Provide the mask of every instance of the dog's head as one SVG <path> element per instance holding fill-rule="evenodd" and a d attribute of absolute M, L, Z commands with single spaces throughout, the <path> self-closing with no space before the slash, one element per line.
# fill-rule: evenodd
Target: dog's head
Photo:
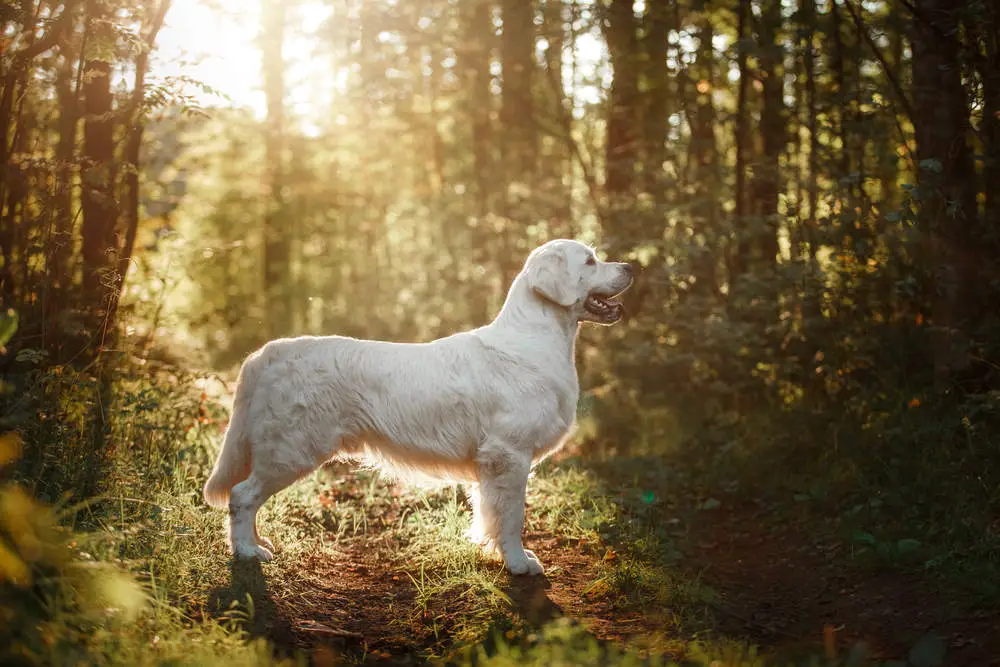
<path fill-rule="evenodd" d="M 524 268 L 525 277 L 533 293 L 540 297 L 567 309 L 580 321 L 588 321 L 609 325 L 620 320 L 624 312 L 621 304 L 611 300 L 627 289 L 632 283 L 632 266 L 626 263 L 605 262 L 598 260 L 593 249 L 576 241 L 560 239 L 551 241 L 538 248 L 529 255 Z"/>

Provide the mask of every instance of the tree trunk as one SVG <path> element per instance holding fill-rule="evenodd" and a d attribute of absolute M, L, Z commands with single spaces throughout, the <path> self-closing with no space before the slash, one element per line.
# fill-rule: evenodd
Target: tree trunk
<path fill-rule="evenodd" d="M 783 95 L 783 52 L 778 36 L 782 21 L 780 0 L 766 0 L 762 11 L 759 32 L 761 76 L 763 85 L 762 95 L 761 128 L 763 148 L 756 171 L 754 192 L 756 203 L 756 214 L 767 230 L 760 238 L 762 266 L 774 266 L 779 250 L 778 240 L 780 225 L 778 213 L 779 194 L 781 186 L 781 175 L 780 161 L 786 142 Z"/>
<path fill-rule="evenodd" d="M 53 198 L 54 225 L 47 271 L 57 291 L 62 292 L 68 289 L 72 283 L 70 260 L 73 244 L 73 172 L 80 114 L 76 61 L 70 46 L 63 50 L 62 59 L 55 81 L 56 97 L 59 109 L 58 130 L 58 139 L 55 151 L 56 171 Z"/>
<path fill-rule="evenodd" d="M 469 231 L 473 263 L 482 266 L 489 262 L 492 239 L 487 227 L 496 199 L 495 189 L 493 120 L 491 113 L 493 106 L 490 65 L 493 50 L 494 34 L 491 18 L 491 4 L 489 0 L 472 0 L 462 6 L 464 13 L 464 31 L 459 57 L 465 92 L 465 114 L 471 129 L 472 155 L 472 177 L 475 206 L 475 223 Z M 480 307 L 475 316 L 477 322 L 486 323 L 492 315 L 493 304 L 489 298 L 481 298 L 473 301 Z"/>
<path fill-rule="evenodd" d="M 651 194 L 655 212 L 661 212 L 666 200 L 666 191 L 663 166 L 667 156 L 666 145 L 670 107 L 670 79 L 667 64 L 667 49 L 673 14 L 670 10 L 670 0 L 650 0 L 647 4 L 643 21 L 645 28 L 643 44 L 645 52 L 645 93 L 646 105 L 644 121 L 645 136 L 644 140 L 645 158 L 643 164 L 644 179 L 643 189 Z"/>
<path fill-rule="evenodd" d="M 820 140 L 817 120 L 818 112 L 817 105 L 815 73 L 815 47 L 812 28 L 817 25 L 817 20 L 815 0 L 802 0 L 801 5 L 802 21 L 804 28 L 803 61 L 805 84 L 806 110 L 807 116 L 806 123 L 809 136 L 809 144 L 806 192 L 808 212 L 804 222 L 805 227 L 803 237 L 808 247 L 808 256 L 812 262 L 816 260 L 817 246 L 815 239 L 819 224 L 818 213 L 819 191 L 818 179 L 819 167 Z"/>
<path fill-rule="evenodd" d="M 983 119 L 981 132 L 985 159 L 981 191 L 985 193 L 984 221 L 983 230 L 990 232 L 988 236 L 995 239 L 1000 233 L 1000 164 L 1000 9 L 995 4 L 986 6 L 986 19 L 982 28 L 983 53 L 979 66 L 979 74 L 983 83 Z M 1000 253 L 1000 248 L 992 247 L 995 256 Z"/>
<path fill-rule="evenodd" d="M 851 172 L 851 160 L 850 143 L 846 135 L 846 119 L 848 115 L 846 109 L 850 102 L 847 86 L 846 75 L 846 51 L 843 39 L 843 21 L 837 0 L 831 0 L 830 7 L 832 44 L 831 57 L 831 69 L 836 91 L 832 97 L 833 104 L 837 110 L 836 135 L 840 140 L 839 155 L 839 174 L 834 174 L 835 179 L 846 178 Z M 840 188 L 836 192 L 840 201 Z"/>
<path fill-rule="evenodd" d="M 954 36 L 958 29 L 956 12 L 949 0 L 919 0 L 915 4 L 921 18 L 913 22 L 912 50 L 913 96 L 919 169 L 919 223 L 930 253 L 924 259 L 937 270 L 927 285 L 927 301 L 933 303 L 933 322 L 939 334 L 935 347 L 935 377 L 941 387 L 953 371 L 965 368 L 968 364 L 966 336 L 961 332 L 979 312 L 976 239 L 978 230 L 974 168 L 968 139 L 969 109 L 963 84 L 957 41 L 940 36 Z"/>
<path fill-rule="evenodd" d="M 527 0 L 503 0 L 501 7 L 503 27 L 501 39 L 502 91 L 501 124 L 503 131 L 501 149 L 503 165 L 506 169 L 504 211 L 507 225 L 503 233 L 504 250 L 500 265 L 504 290 L 510 285 L 521 264 L 523 248 L 518 243 L 524 239 L 524 228 L 534 221 L 529 218 L 534 212 L 531 204 L 538 164 L 538 140 L 533 96 L 535 32 L 534 27 L 534 2 Z"/>
<path fill-rule="evenodd" d="M 149 57 L 172 0 L 161 0 L 146 31 L 142 50 L 136 58 L 134 84 L 130 104 L 125 153 L 126 170 L 124 200 L 125 228 L 121 251 L 118 258 L 117 272 L 120 279 L 119 288 L 113 295 L 108 322 L 113 324 L 120 299 L 133 255 L 140 214 L 140 185 L 139 178 L 141 146 L 145 124 L 145 81 L 149 63 Z"/>
<path fill-rule="evenodd" d="M 702 296 L 717 294 L 716 259 L 715 251 L 718 226 L 718 202 L 721 194 L 718 185 L 718 154 L 715 136 L 715 110 L 712 97 L 715 84 L 713 39 L 714 33 L 712 23 L 706 14 L 698 19 L 698 34 L 699 45 L 692 73 L 695 87 L 695 107 L 691 123 L 691 144 L 695 191 L 695 203 L 692 209 L 694 231 L 700 239 L 697 256 L 694 260 L 695 292 Z"/>
<path fill-rule="evenodd" d="M 603 25 L 612 65 L 613 77 L 608 104 L 607 131 L 605 161 L 605 191 L 610 228 L 605 230 L 605 242 L 611 255 L 623 257 L 640 237 L 632 214 L 632 197 L 634 193 L 636 169 L 639 163 L 641 115 L 638 73 L 640 56 L 636 21 L 631 0 L 611 0 Z"/>
<path fill-rule="evenodd" d="M 112 62 L 105 55 L 111 53 L 110 47 L 90 49 L 90 57 L 85 61 L 83 77 L 84 116 L 84 140 L 81 177 L 83 286 L 92 318 L 91 329 L 98 336 L 104 331 L 103 325 L 109 304 L 109 295 L 118 278 L 112 274 L 115 264 L 114 232 L 119 209 L 112 180 L 114 153 L 113 99 L 110 78 Z M 108 46 L 114 43 L 116 35 L 112 24 L 113 10 L 105 0 L 88 0 L 87 10 L 89 41 Z M 95 342 L 98 346 L 104 343 L 98 338 Z"/>
<path fill-rule="evenodd" d="M 549 220 L 549 234 L 555 237 L 573 237 L 572 220 L 572 192 L 569 184 L 572 165 L 572 158 L 565 141 L 557 137 L 549 137 L 551 150 L 541 165 L 546 171 L 544 194 L 551 202 Z M 548 84 L 546 88 L 557 127 L 559 126 L 569 104 L 563 84 L 562 74 L 564 65 L 563 50 L 565 42 L 565 21 L 563 16 L 564 0 L 546 0 L 543 7 L 543 23 L 544 35 L 548 45 L 545 52 L 545 73 Z"/>
<path fill-rule="evenodd" d="M 268 337 L 274 338 L 285 334 L 293 314 L 289 295 L 290 249 L 286 217 L 287 207 L 285 188 L 286 169 L 284 156 L 285 136 L 285 67 L 283 49 L 286 24 L 286 4 L 281 0 L 262 0 L 262 35 L 261 39 L 263 66 L 264 90 L 266 99 L 267 117 L 265 125 L 266 184 L 268 192 L 263 223 L 263 276 Z"/>
<path fill-rule="evenodd" d="M 750 257 L 750 241 L 747 229 L 747 211 L 746 174 L 749 109 L 748 95 L 749 71 L 746 45 L 743 41 L 748 34 L 751 9 L 750 0 L 739 0 L 737 15 L 737 65 L 739 77 L 738 83 L 734 135 L 735 150 L 734 221 L 735 251 L 729 254 L 729 279 L 730 289 L 743 276 L 747 269 Z"/>
<path fill-rule="evenodd" d="M 0 293 L 5 295 L 8 307 L 16 304 L 18 288 L 25 289 L 26 285 L 18 285 L 13 273 L 19 259 L 26 262 L 23 252 L 18 258 L 17 231 L 24 221 L 18 219 L 27 190 L 27 180 L 26 167 L 17 160 L 11 160 L 24 150 L 28 119 L 22 113 L 23 98 L 20 94 L 25 88 L 31 73 L 30 60 L 15 56 L 8 72 L 4 72 L 2 93 L 0 97 L 0 252 L 2 259 L 0 270 Z M 20 32 L 26 45 L 21 49 L 21 54 L 31 51 L 35 45 L 36 25 L 36 8 L 33 2 L 23 2 L 22 7 Z M 20 98 L 22 105 L 16 105 Z"/>

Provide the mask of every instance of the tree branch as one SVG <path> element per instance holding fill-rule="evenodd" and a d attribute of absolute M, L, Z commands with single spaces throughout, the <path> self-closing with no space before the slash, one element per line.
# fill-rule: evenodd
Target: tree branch
<path fill-rule="evenodd" d="M 25 66 L 35 57 L 57 45 L 67 27 L 71 25 L 77 0 L 67 0 L 64 4 L 62 13 L 56 18 L 50 21 L 50 26 L 42 38 L 25 47 L 13 55 L 10 73 L 6 76 L 12 76 Z"/>
<path fill-rule="evenodd" d="M 149 56 L 155 45 L 156 38 L 163 25 L 166 14 L 170 7 L 172 0 L 160 0 L 144 39 L 143 50 L 136 58 L 135 82 L 130 103 L 129 134 L 126 147 L 126 159 L 128 170 L 126 177 L 126 225 L 125 236 L 118 262 L 119 287 L 123 289 L 125 280 L 132 258 L 137 231 L 139 214 L 139 162 L 144 125 L 142 117 L 142 109 L 145 96 L 145 78 L 148 67 Z"/>
<path fill-rule="evenodd" d="M 904 111 L 912 124 L 916 127 L 916 117 L 909 101 L 898 80 L 894 75 L 888 63 L 865 27 L 859 11 L 855 9 L 850 0 L 844 0 L 844 5 L 851 16 L 852 20 L 859 35 L 863 38 L 882 67 L 887 79 Z"/>
<path fill-rule="evenodd" d="M 589 196 L 594 207 L 598 220 L 603 220 L 605 213 L 601 195 L 601 187 L 596 177 L 592 166 L 579 145 L 572 135 L 572 115 L 562 106 L 560 98 L 559 111 L 559 121 L 562 131 L 557 134 L 550 129 L 541 125 L 536 117 L 536 122 L 542 130 L 558 138 L 562 139 L 573 155 L 581 170 L 583 178 L 587 186 Z M 544 68 L 548 84 L 558 91 L 558 82 L 555 78 L 556 73 L 548 68 Z"/>

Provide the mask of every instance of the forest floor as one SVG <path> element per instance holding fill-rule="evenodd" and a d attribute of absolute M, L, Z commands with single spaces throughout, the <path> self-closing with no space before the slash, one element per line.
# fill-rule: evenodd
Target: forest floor
<path fill-rule="evenodd" d="M 469 517 L 459 491 L 412 492 L 337 464 L 303 483 L 262 513 L 261 533 L 275 538 L 277 559 L 271 564 L 231 564 L 221 540 L 221 516 L 189 509 L 189 521 L 199 521 L 211 549 L 203 554 L 181 549 L 173 568 L 187 583 L 186 606 L 214 617 L 252 596 L 251 631 L 289 650 L 305 650 L 317 665 L 346 661 L 409 664 L 459 656 L 492 639 L 530 646 L 551 620 L 566 619 L 600 641 L 625 646 L 643 656 L 722 658 L 726 666 L 761 664 L 754 655 L 768 656 L 767 664 L 808 664 L 809 656 L 845 656 L 862 641 L 873 664 L 899 659 L 899 664 L 973 666 L 1000 664 L 1000 620 L 994 595 L 975 584 L 920 566 L 921 559 L 878 559 L 873 548 L 845 539 L 839 520 L 821 520 L 800 502 L 777 503 L 719 492 L 716 499 L 696 490 L 698 481 L 658 463 L 637 459 L 591 465 L 575 459 L 547 464 L 530 485 L 525 541 L 547 567 L 546 577 L 509 577 L 498 562 L 483 558 L 461 538 Z M 942 648 L 947 658 L 934 660 Z"/>

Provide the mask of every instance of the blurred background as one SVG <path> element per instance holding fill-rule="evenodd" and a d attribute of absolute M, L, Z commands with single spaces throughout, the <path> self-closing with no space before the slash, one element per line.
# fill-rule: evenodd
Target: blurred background
<path fill-rule="evenodd" d="M 128 355 L 227 373 L 262 342 L 278 336 L 320 332 L 418 342 L 490 321 L 528 250 L 551 237 L 576 237 L 643 269 L 626 299 L 628 319 L 612 329 L 585 328 L 579 349 L 585 389 L 583 444 L 603 452 L 666 452 L 686 447 L 697 456 L 778 461 L 882 483 L 900 473 L 930 491 L 946 470 L 983 506 L 996 507 L 997 448 L 986 432 L 997 411 L 1000 282 L 1000 121 L 996 8 L 989 3 L 942 4 L 936 0 L 667 1 L 361 1 L 28 0 L 3 7 L 1 287 L 4 305 L 20 317 L 6 364 L 85 369 L 108 387 L 108 363 Z"/>
<path fill-rule="evenodd" d="M 624 299 L 628 317 L 614 328 L 583 327 L 578 349 L 581 378 L 580 431 L 570 451 L 632 470 L 689 472 L 697 489 L 760 490 L 862 525 L 862 544 L 937 544 L 924 566 L 984 573 L 1000 552 L 1000 23 L 997 3 L 974 0 L 19 0 L 0 3 L 0 258 L 0 387 L 0 466 L 42 502 L 112 493 L 140 504 L 105 506 L 83 523 L 116 532 L 108 558 L 147 558 L 157 543 L 140 526 L 160 526 L 162 507 L 184 497 L 184 520 L 202 515 L 197 494 L 227 418 L 223 406 L 240 361 L 267 340 L 284 335 L 333 334 L 417 342 L 490 322 L 529 250 L 552 237 L 574 237 L 642 270 Z M 0 585 L 40 562 L 23 529 L 16 557 L 0 549 Z M 641 501 L 652 531 L 664 528 L 668 509 Z M 5 495 L 0 510 L 33 507 L 24 495 Z M 648 552 L 665 558 L 669 535 Z M 648 479 L 638 497 L 654 499 Z"/>

